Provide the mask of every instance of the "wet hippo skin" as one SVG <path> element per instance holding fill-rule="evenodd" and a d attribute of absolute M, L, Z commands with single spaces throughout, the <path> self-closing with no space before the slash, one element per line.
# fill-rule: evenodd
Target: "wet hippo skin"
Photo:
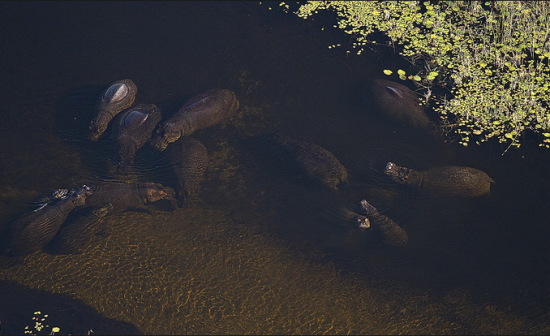
<path fill-rule="evenodd" d="M 90 187 L 93 191 L 93 195 L 86 200 L 86 206 L 95 207 L 101 207 L 110 203 L 112 206 L 111 213 L 120 212 L 133 209 L 145 208 L 145 204 L 156 202 L 164 199 L 169 200 L 173 200 L 175 196 L 174 190 L 170 187 L 162 185 L 158 183 L 148 182 L 131 183 L 109 182 L 98 184 L 91 184 Z"/>
<path fill-rule="evenodd" d="M 91 120 L 89 128 L 90 132 L 89 137 L 90 141 L 97 141 L 100 136 L 105 132 L 110 122 L 114 117 L 125 109 L 130 107 L 134 102 L 137 91 L 137 87 L 133 81 L 129 79 L 124 79 L 113 83 L 104 91 L 102 93 L 97 104 L 97 109 L 92 120 Z"/>
<path fill-rule="evenodd" d="M 93 192 L 88 186 L 84 185 L 77 189 L 70 190 L 67 195 L 59 199 L 49 203 L 37 210 L 24 214 L 13 222 L 10 227 L 8 233 L 10 237 L 6 251 L 8 256 L 21 256 L 30 254 L 39 250 L 47 243 L 52 240 L 67 217 L 72 210 L 85 204 L 86 198 L 90 196 Z"/>
<path fill-rule="evenodd" d="M 399 166 L 392 162 L 388 162 L 383 172 L 392 179 L 396 183 L 408 186 L 417 190 L 419 194 L 430 196 L 447 197 L 476 197 L 490 194 L 491 184 L 496 183 L 485 172 L 471 167 L 449 166 L 434 167 L 424 170 L 416 170 L 401 166 Z"/>
<path fill-rule="evenodd" d="M 209 158 L 206 147 L 199 141 L 190 137 L 182 137 L 173 144 L 169 149 L 169 154 L 177 181 L 176 194 L 178 206 L 182 207 L 189 204 L 189 200 L 194 197 L 198 188 L 203 175 L 208 165 Z"/>
<path fill-rule="evenodd" d="M 71 221 L 68 219 L 61 227 L 55 236 L 46 246 L 55 254 L 78 254 L 82 252 L 92 238 L 101 231 L 101 224 L 106 215 L 113 209 L 112 204 L 108 203 L 107 205 L 97 208 L 93 208 L 87 209 L 87 212 L 78 216 Z"/>
<path fill-rule="evenodd" d="M 233 91 L 226 89 L 215 89 L 205 91 L 192 97 L 172 116 L 168 119 L 160 123 L 150 144 L 156 149 L 163 152 L 169 144 L 176 141 L 181 137 L 190 135 L 196 131 L 202 129 L 207 128 L 222 122 L 234 115 L 239 106 L 239 102 L 236 97 Z"/>
<path fill-rule="evenodd" d="M 128 174 L 131 170 L 135 158 L 136 152 L 146 144 L 150 139 L 154 130 L 161 118 L 161 111 L 155 104 L 141 104 L 128 109 L 115 117 L 113 128 L 113 132 L 112 136 L 115 143 L 116 151 L 118 159 L 117 173 L 122 174 Z"/>
<path fill-rule="evenodd" d="M 408 237 L 407 232 L 390 218 L 382 214 L 380 214 L 376 207 L 365 200 L 360 201 L 360 213 L 367 217 L 369 221 L 370 227 L 379 232 L 383 238 L 384 244 L 396 247 L 403 247 L 407 245 L 408 241 Z M 369 226 L 362 226 L 360 227 L 368 228 Z"/>
<path fill-rule="evenodd" d="M 366 85 L 367 95 L 373 102 L 380 113 L 387 119 L 391 121 L 411 128 L 415 130 L 422 130 L 431 133 L 437 131 L 437 126 L 428 116 L 425 111 L 423 106 L 419 105 L 420 101 L 418 95 L 406 86 L 402 84 L 387 80 L 381 79 L 374 79 Z"/>
<path fill-rule="evenodd" d="M 346 169 L 338 160 L 334 155 L 324 148 L 314 144 L 294 139 L 278 133 L 272 133 L 267 135 L 258 137 L 267 145 L 266 150 L 283 159 L 292 161 L 296 165 L 298 170 L 310 180 L 335 191 L 340 183 L 347 183 L 348 179 L 348 174 Z"/>
<path fill-rule="evenodd" d="M 161 184 L 149 182 L 133 183 L 106 182 L 99 184 L 90 184 L 90 188 L 95 196 L 87 198 L 83 207 L 71 218 L 61 225 L 55 236 L 47 245 L 47 252 L 52 252 L 55 254 L 74 254 L 81 253 L 94 236 L 103 231 L 102 224 L 106 216 L 110 214 L 124 211 L 146 209 L 146 204 L 156 202 L 163 199 L 174 200 L 174 192 L 172 188 L 163 186 Z"/>

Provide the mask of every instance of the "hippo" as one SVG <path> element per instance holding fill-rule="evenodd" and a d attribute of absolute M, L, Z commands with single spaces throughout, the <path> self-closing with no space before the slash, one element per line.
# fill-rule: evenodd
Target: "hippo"
<path fill-rule="evenodd" d="M 332 190 L 337 190 L 339 183 L 348 183 L 348 174 L 346 169 L 338 160 L 334 155 L 324 148 L 314 144 L 293 139 L 287 136 L 277 133 L 271 133 L 266 136 L 266 139 L 270 145 L 274 146 L 273 151 L 278 153 L 280 157 L 288 158 L 298 166 L 297 168 L 311 180 Z"/>
<path fill-rule="evenodd" d="M 38 251 L 46 244 L 52 240 L 71 211 L 76 208 L 84 206 L 87 198 L 94 193 L 87 185 L 83 185 L 79 188 L 70 190 L 66 195 L 49 202 L 42 207 L 31 212 L 22 215 L 12 223 L 9 229 L 10 239 L 5 253 L 10 256 L 24 256 Z"/>
<path fill-rule="evenodd" d="M 122 174 L 128 174 L 134 162 L 136 152 L 146 144 L 150 139 L 154 130 L 161 118 L 161 111 L 155 104 L 140 104 L 125 111 L 117 116 L 114 121 L 112 136 L 116 146 L 116 151 L 118 158 L 117 173 Z"/>
<path fill-rule="evenodd" d="M 123 79 L 113 83 L 105 90 L 102 93 L 97 104 L 97 110 L 89 126 L 90 132 L 89 139 L 92 141 L 97 141 L 100 136 L 104 133 L 112 119 L 118 114 L 132 105 L 135 99 L 135 96 L 137 92 L 137 87 L 133 81 L 129 79 Z"/>
<path fill-rule="evenodd" d="M 32 202 L 32 205 L 36 206 L 35 212 L 40 210 L 49 204 L 64 197 L 69 193 L 69 189 L 55 189 L 45 195 L 43 195 L 38 198 Z"/>
<path fill-rule="evenodd" d="M 391 178 L 394 182 L 414 188 L 419 194 L 434 197 L 476 197 L 490 194 L 491 184 L 496 183 L 485 172 L 471 167 L 449 166 L 434 167 L 426 170 L 415 170 L 405 167 L 399 166 L 392 162 L 388 162 L 383 172 Z"/>
<path fill-rule="evenodd" d="M 164 199 L 173 201 L 175 198 L 175 191 L 170 187 L 158 183 L 148 182 L 129 183 L 115 182 L 109 182 L 90 186 L 93 191 L 92 195 L 86 199 L 86 206 L 97 208 L 104 206 L 110 203 L 112 206 L 111 213 L 115 213 L 133 209 L 146 209 L 145 204 L 156 202 Z"/>
<path fill-rule="evenodd" d="M 411 90 L 405 85 L 387 80 L 379 79 L 374 79 L 366 87 L 369 95 L 374 101 L 378 110 L 383 113 L 386 118 L 392 121 L 417 130 L 425 131 L 429 134 L 437 135 L 438 126 L 429 118 L 420 102 L 419 98 L 416 93 Z"/>
<path fill-rule="evenodd" d="M 371 227 L 369 218 L 365 215 L 363 210 L 354 205 L 350 205 L 345 207 L 337 207 L 335 213 L 335 214 L 339 220 L 336 222 L 340 223 L 341 222 L 347 226 L 349 223 L 353 223 L 354 227 L 358 227 L 362 229 L 366 229 Z"/>
<path fill-rule="evenodd" d="M 76 218 L 72 221 L 67 221 L 62 225 L 53 239 L 48 243 L 48 247 L 56 254 L 81 254 L 86 245 L 101 229 L 100 225 L 105 217 L 113 208 L 112 204 L 109 203 L 105 205 L 97 208 L 90 207 L 87 212 L 87 213 Z"/>
<path fill-rule="evenodd" d="M 367 219 L 360 217 L 357 220 L 360 228 L 367 228 L 371 227 L 382 235 L 384 244 L 395 247 L 403 247 L 407 245 L 408 241 L 408 237 L 407 232 L 390 218 L 384 215 L 380 214 L 376 207 L 365 200 L 360 201 L 360 208 L 359 213 L 366 217 Z"/>
<path fill-rule="evenodd" d="M 176 141 L 181 137 L 190 135 L 195 131 L 210 127 L 214 125 L 222 122 L 234 115 L 239 106 L 239 102 L 236 97 L 233 91 L 226 89 L 215 89 L 205 91 L 192 97 L 170 118 L 159 124 L 151 141 L 151 145 L 159 151 L 164 151 L 169 144 Z"/>
<path fill-rule="evenodd" d="M 200 182 L 208 164 L 209 159 L 206 147 L 199 141 L 191 137 L 182 137 L 174 143 L 174 145 L 169 149 L 169 153 L 172 164 L 177 180 L 176 195 L 179 207 L 183 207 L 188 201 L 194 197 Z"/>
<path fill-rule="evenodd" d="M 170 187 L 161 186 L 161 184 L 149 182 L 133 183 L 109 182 L 95 185 L 91 184 L 89 188 L 92 193 L 81 206 L 81 210 L 82 214 L 60 225 L 57 232 L 54 237 L 50 238 L 47 248 L 55 254 L 72 254 L 81 253 L 85 247 L 87 242 L 91 240 L 101 229 L 101 224 L 104 218 L 109 214 L 131 210 L 146 210 L 145 204 L 156 202 L 163 199 L 167 199 L 173 201 L 175 197 L 175 191 Z"/>

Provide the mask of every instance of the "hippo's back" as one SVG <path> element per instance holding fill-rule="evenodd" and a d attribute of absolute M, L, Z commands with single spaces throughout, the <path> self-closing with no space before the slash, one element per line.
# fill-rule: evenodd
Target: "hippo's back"
<path fill-rule="evenodd" d="M 423 194 L 435 195 L 462 196 L 475 197 L 490 194 L 490 188 L 494 180 L 481 170 L 469 167 L 453 166 L 443 166 L 441 167 L 434 167 L 423 171 L 423 176 L 419 191 Z"/>
<path fill-rule="evenodd" d="M 424 130 L 433 131 L 435 127 L 435 123 L 429 118 L 420 102 L 418 95 L 404 85 L 387 80 L 379 79 L 375 79 L 366 86 L 369 94 L 379 111 L 388 119 L 399 124 L 418 130 Z"/>
<path fill-rule="evenodd" d="M 208 152 L 205 146 L 197 139 L 190 137 L 183 137 L 174 143 L 169 153 L 177 181 L 177 196 L 180 206 L 190 198 L 194 197 L 209 162 Z"/>
<path fill-rule="evenodd" d="M 281 153 L 281 151 L 293 160 L 305 174 L 309 178 L 331 189 L 337 189 L 338 184 L 348 182 L 348 174 L 346 169 L 331 152 L 326 149 L 315 144 L 297 140 L 278 133 L 272 133 L 266 137 Z"/>

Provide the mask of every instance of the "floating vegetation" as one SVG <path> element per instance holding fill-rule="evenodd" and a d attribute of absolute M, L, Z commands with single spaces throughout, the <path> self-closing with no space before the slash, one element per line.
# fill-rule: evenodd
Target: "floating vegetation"
<path fill-rule="evenodd" d="M 56 326 L 50 328 L 50 326 L 46 324 L 45 320 L 46 320 L 48 316 L 47 314 L 41 315 L 43 314 L 39 311 L 35 311 L 37 312 L 34 312 L 34 316 L 32 317 L 32 321 L 34 324 L 34 326 L 30 325 L 26 325 L 24 332 L 25 335 L 35 335 L 39 334 L 42 330 L 42 329 L 49 328 L 51 329 L 49 335 L 55 335 L 55 334 L 60 332 L 60 328 Z"/>
<path fill-rule="evenodd" d="M 383 44 L 370 39 L 376 33 L 383 33 L 388 40 L 385 44 L 394 47 L 399 53 L 413 64 L 416 73 L 407 74 L 401 68 L 397 72 L 400 79 L 412 81 L 429 101 L 422 100 L 424 104 L 428 103 L 439 116 L 442 124 L 449 125 L 461 144 L 465 146 L 471 143 L 479 144 L 493 138 L 512 147 L 520 147 L 520 137 L 529 131 L 541 137 L 539 145 L 550 149 L 550 121 L 549 102 L 550 70 L 548 60 L 550 56 L 550 3 L 543 1 L 368 1 L 309 1 L 299 6 L 295 14 L 305 19 L 323 10 L 335 11 L 338 17 L 336 27 L 355 37 L 352 47 L 361 55 L 366 45 Z M 289 6 L 283 2 L 281 6 L 289 13 Z M 384 73 L 389 76 L 394 72 L 386 69 Z"/>

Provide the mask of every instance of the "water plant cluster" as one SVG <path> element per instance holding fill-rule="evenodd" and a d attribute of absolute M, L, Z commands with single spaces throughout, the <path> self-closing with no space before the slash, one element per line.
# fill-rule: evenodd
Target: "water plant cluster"
<path fill-rule="evenodd" d="M 466 146 L 471 143 L 481 144 L 491 138 L 518 148 L 522 137 L 528 131 L 540 138 L 539 146 L 550 148 L 550 120 L 549 103 L 550 69 L 548 60 L 550 56 L 550 3 L 543 1 L 309 1 L 301 4 L 295 14 L 306 19 L 322 10 L 332 10 L 338 15 L 336 27 L 355 37 L 351 46 L 360 55 L 366 46 L 383 44 L 392 46 L 413 65 L 411 73 L 398 69 L 399 79 L 414 81 L 424 104 L 430 105 L 439 116 L 442 124 L 448 125 L 460 143 Z M 372 39 L 381 34 L 387 40 L 383 42 Z M 289 5 L 282 2 L 281 6 L 288 12 Z M 392 70 L 386 69 L 386 74 L 391 74 Z"/>
<path fill-rule="evenodd" d="M 50 326 L 45 322 L 49 315 L 44 314 L 40 311 L 35 311 L 32 320 L 33 324 L 25 326 L 24 335 L 36 335 L 40 333 L 44 328 L 45 330 L 50 329 L 49 335 L 54 335 L 60 332 L 60 328 L 56 326 L 50 328 Z"/>

